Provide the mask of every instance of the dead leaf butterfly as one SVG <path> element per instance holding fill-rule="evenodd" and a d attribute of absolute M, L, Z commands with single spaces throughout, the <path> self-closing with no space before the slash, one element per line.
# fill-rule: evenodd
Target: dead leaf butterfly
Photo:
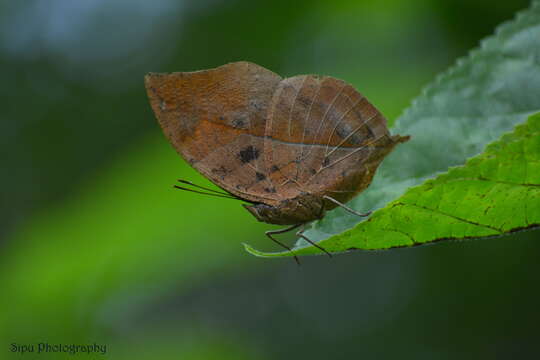
<path fill-rule="evenodd" d="M 266 235 L 282 246 L 291 250 L 271 235 L 303 227 L 297 234 L 326 252 L 323 248 L 312 242 L 302 234 L 304 224 L 322 218 L 327 211 L 339 206 L 357 215 L 363 216 L 343 204 L 369 186 L 377 168 L 383 159 L 397 144 L 409 140 L 408 136 L 390 135 L 384 116 L 350 85 L 333 77 L 312 75 L 300 75 L 284 79 L 271 71 L 250 62 L 236 62 L 208 70 L 165 74 L 151 73 L 145 76 L 145 84 L 152 108 L 166 136 L 179 154 L 197 170 L 227 193 L 223 193 L 180 180 L 185 184 L 195 186 L 199 191 L 177 186 L 181 189 L 243 200 L 248 211 L 261 222 L 290 226 L 282 230 L 268 231 Z"/>

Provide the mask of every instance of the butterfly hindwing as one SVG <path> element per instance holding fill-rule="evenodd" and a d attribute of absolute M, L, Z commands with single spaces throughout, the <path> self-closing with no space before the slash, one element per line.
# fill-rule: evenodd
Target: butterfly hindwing
<path fill-rule="evenodd" d="M 391 137 L 386 127 L 386 120 L 373 105 L 350 85 L 335 78 L 310 75 L 302 75 L 282 80 L 275 91 L 268 113 L 266 129 L 265 151 L 266 161 L 274 165 L 274 170 L 270 175 L 274 183 L 278 184 L 278 192 L 287 194 L 290 198 L 302 192 L 331 196 L 344 202 L 368 186 L 377 167 L 387 153 L 391 151 L 398 139 Z"/>

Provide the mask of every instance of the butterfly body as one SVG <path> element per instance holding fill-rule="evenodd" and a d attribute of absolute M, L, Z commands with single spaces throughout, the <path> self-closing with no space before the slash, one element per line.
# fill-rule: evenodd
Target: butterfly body
<path fill-rule="evenodd" d="M 269 205 L 264 203 L 260 203 L 251 205 L 243 205 L 258 220 L 262 222 L 280 225 L 288 225 L 301 224 L 323 218 L 325 211 L 324 202 L 321 197 L 307 193 L 303 193 L 294 198 L 283 200 L 275 206 Z"/>
<path fill-rule="evenodd" d="M 260 221 L 275 224 L 301 224 L 322 218 L 327 211 L 349 200 L 368 186 L 380 162 L 398 143 L 407 141 L 408 137 L 390 135 L 386 127 L 386 121 L 379 111 L 351 86 L 338 79 L 313 75 L 302 75 L 284 79 L 269 70 L 249 62 L 238 62 L 203 71 L 165 74 L 147 74 L 145 81 L 150 103 L 165 134 L 177 151 L 196 169 L 225 191 L 252 204 L 244 206 Z"/>

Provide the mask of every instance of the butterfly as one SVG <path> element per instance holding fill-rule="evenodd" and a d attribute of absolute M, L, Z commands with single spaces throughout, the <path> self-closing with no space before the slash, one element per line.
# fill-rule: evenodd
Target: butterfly
<path fill-rule="evenodd" d="M 359 216 L 364 216 L 344 204 L 370 185 L 378 166 L 397 144 L 409 141 L 409 136 L 391 135 L 388 131 L 385 118 L 368 100 L 346 82 L 329 76 L 303 75 L 285 78 L 256 64 L 242 61 L 228 64 L 212 69 L 192 72 L 150 73 L 145 76 L 145 85 L 151 106 L 166 137 L 176 150 L 189 164 L 222 189 L 225 193 L 195 185 L 188 181 L 180 181 L 220 196 L 243 200 L 245 208 L 258 220 L 266 223 L 290 226 L 284 229 L 265 232 L 268 237 L 286 249 L 292 250 L 272 236 L 299 228 L 298 235 L 322 250 L 327 251 L 303 235 L 304 224 L 324 217 L 327 211 L 339 206 Z M 189 191 L 181 185 L 175 187 Z"/>

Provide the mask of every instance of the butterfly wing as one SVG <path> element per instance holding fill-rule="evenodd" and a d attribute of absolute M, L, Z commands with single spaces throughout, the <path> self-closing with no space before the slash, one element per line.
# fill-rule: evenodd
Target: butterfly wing
<path fill-rule="evenodd" d="M 166 136 L 178 153 L 196 169 L 220 187 L 233 194 L 251 201 L 276 202 L 275 188 L 267 176 L 268 171 L 263 162 L 263 145 L 266 126 L 266 117 L 267 109 L 276 88 L 281 80 L 280 76 L 255 64 L 247 62 L 236 62 L 210 70 L 165 74 L 148 74 L 144 80 L 152 108 Z"/>
<path fill-rule="evenodd" d="M 328 195 L 342 202 L 346 202 L 369 185 L 378 165 L 397 143 L 406 141 L 409 137 L 391 136 L 388 132 L 385 119 L 378 110 L 350 85 L 336 78 L 305 75 L 283 79 L 276 89 L 269 108 L 266 126 L 265 154 L 267 163 L 276 165 L 270 173 L 271 182 L 278 184 L 277 191 L 293 197 L 303 192 L 321 196 Z M 335 203 L 328 203 L 326 208 L 333 208 Z"/>

